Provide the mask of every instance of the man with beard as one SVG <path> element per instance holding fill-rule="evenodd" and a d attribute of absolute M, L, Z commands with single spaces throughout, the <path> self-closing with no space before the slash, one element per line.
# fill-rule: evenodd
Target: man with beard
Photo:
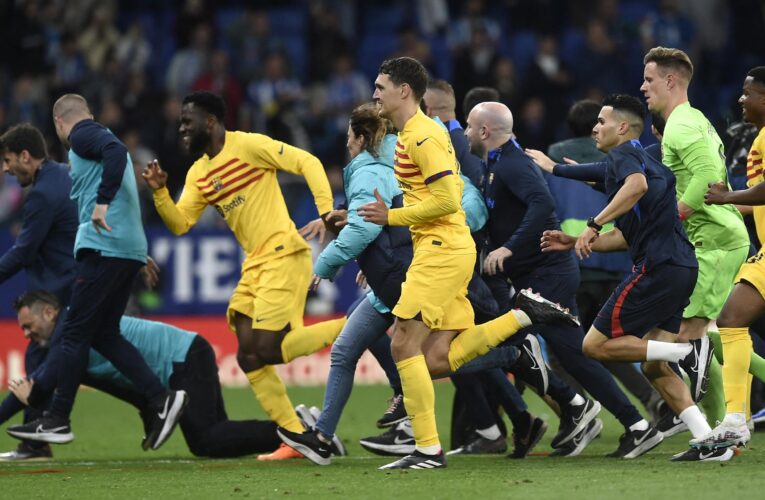
<path fill-rule="evenodd" d="M 69 149 L 71 188 L 70 196 L 78 204 L 79 222 L 74 247 L 76 267 L 69 305 L 61 333 L 61 361 L 57 373 L 56 389 L 48 409 L 41 418 L 8 428 L 8 433 L 16 438 L 63 444 L 73 440 L 69 419 L 80 382 L 85 372 L 91 347 L 101 354 L 132 382 L 149 403 L 149 425 L 142 447 L 157 449 L 169 438 L 183 411 L 188 398 L 184 391 L 168 391 L 146 363 L 137 349 L 120 334 L 119 320 L 125 310 L 135 276 L 147 260 L 147 242 L 142 228 L 135 178 L 127 148 L 109 129 L 94 121 L 86 100 L 77 94 L 66 94 L 57 100 L 53 108 L 53 120 L 58 137 Z"/>
<path fill-rule="evenodd" d="M 143 177 L 154 191 L 154 203 L 164 223 L 176 235 L 184 234 L 197 222 L 207 205 L 212 205 L 224 219 L 246 254 L 242 267 L 242 276 L 230 300 L 227 315 L 229 326 L 238 336 L 237 360 L 248 379 L 256 397 L 270 417 L 280 426 L 293 432 L 302 432 L 303 428 L 274 365 L 288 362 L 298 356 L 310 354 L 330 345 L 341 331 L 344 318 L 303 328 L 303 312 L 312 272 L 310 249 L 290 218 L 277 179 L 277 170 L 304 176 L 323 220 L 332 209 L 332 194 L 323 166 L 316 157 L 307 152 L 264 135 L 226 130 L 224 125 L 225 107 L 221 97 L 208 92 L 196 92 L 184 97 L 179 130 L 184 145 L 197 160 L 189 169 L 183 191 L 177 203 L 173 202 L 166 187 L 167 175 L 155 160 L 144 169 Z M 258 457 L 267 460 L 301 458 L 299 453 L 284 445 L 272 454 Z"/>

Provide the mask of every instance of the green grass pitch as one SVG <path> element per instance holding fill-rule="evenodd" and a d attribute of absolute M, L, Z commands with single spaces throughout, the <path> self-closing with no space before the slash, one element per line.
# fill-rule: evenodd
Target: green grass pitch
<path fill-rule="evenodd" d="M 601 438 L 594 441 L 580 457 L 567 459 L 533 455 L 524 460 L 511 460 L 500 456 L 450 457 L 448 469 L 432 471 L 377 471 L 389 459 L 364 452 L 357 439 L 378 433 L 373 423 L 385 409 L 390 390 L 381 386 L 356 386 L 338 430 L 349 448 L 349 457 L 334 460 L 332 466 L 320 467 L 303 460 L 275 463 L 258 462 L 254 457 L 223 460 L 198 459 L 189 454 L 179 430 L 159 452 L 143 452 L 140 447 L 141 424 L 133 407 L 93 390 L 80 391 L 73 418 L 74 443 L 54 447 L 55 460 L 41 463 L 0 463 L 0 499 L 162 498 L 166 500 L 180 498 L 368 498 L 381 499 L 428 498 L 472 500 L 496 498 L 535 499 L 695 499 L 711 498 L 723 500 L 764 498 L 765 492 L 765 453 L 758 447 L 764 436 L 755 434 L 749 448 L 727 463 L 669 463 L 669 456 L 686 448 L 688 433 L 670 438 L 648 454 L 636 460 L 607 459 L 602 455 L 615 449 L 621 428 L 605 410 L 600 414 L 606 424 Z M 264 416 L 249 389 L 227 389 L 224 396 L 230 418 L 238 419 Z M 447 447 L 452 393 L 450 383 L 436 383 L 438 427 Z M 535 451 L 547 452 L 558 420 L 535 396 L 527 397 L 532 410 L 546 419 L 551 427 Z M 321 406 L 324 387 L 289 389 L 294 403 Z M 0 451 L 10 450 L 18 442 L 3 433 L 0 437 Z"/>

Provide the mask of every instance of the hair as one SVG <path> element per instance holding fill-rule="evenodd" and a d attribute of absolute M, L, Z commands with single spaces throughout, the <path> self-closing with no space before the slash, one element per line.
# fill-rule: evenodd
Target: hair
<path fill-rule="evenodd" d="M 222 123 L 225 117 L 225 101 L 219 96 L 210 92 L 204 91 L 197 91 L 185 96 L 182 102 L 182 105 L 191 104 L 200 109 L 216 117 L 217 120 Z"/>
<path fill-rule="evenodd" d="M 61 308 L 60 302 L 56 295 L 44 290 L 35 290 L 33 291 L 26 292 L 14 299 L 13 307 L 16 312 L 20 311 L 24 307 L 32 308 L 37 305 L 48 305 L 58 310 Z"/>
<path fill-rule="evenodd" d="M 748 71 L 747 76 L 752 77 L 753 81 L 765 87 L 765 66 L 758 66 Z"/>
<path fill-rule="evenodd" d="M 566 120 L 569 128 L 575 137 L 589 137 L 592 133 L 594 127 L 598 120 L 598 116 L 602 105 L 596 101 L 591 99 L 584 99 L 576 102 L 572 105 L 568 112 Z"/>
<path fill-rule="evenodd" d="M 46 159 L 48 156 L 46 142 L 40 130 L 28 123 L 22 123 L 11 128 L 4 133 L 0 138 L 0 153 L 8 151 L 18 155 L 24 150 L 28 151 L 31 156 L 36 159 Z"/>
<path fill-rule="evenodd" d="M 405 83 L 409 85 L 416 100 L 419 102 L 422 98 L 427 88 L 429 78 L 425 67 L 416 59 L 409 57 L 398 57 L 385 60 L 381 65 L 379 69 L 379 73 L 388 75 L 393 83 L 400 86 Z"/>
<path fill-rule="evenodd" d="M 663 136 L 666 124 L 666 121 L 662 115 L 657 112 L 653 112 L 655 113 L 651 113 L 651 118 L 653 126 L 659 134 Z"/>
<path fill-rule="evenodd" d="M 468 91 L 463 99 L 463 113 L 466 119 L 470 112 L 477 104 L 483 102 L 498 102 L 500 99 L 499 91 L 490 87 L 474 87 Z"/>
<path fill-rule="evenodd" d="M 451 84 L 445 80 L 439 79 L 431 79 L 428 84 L 428 90 L 434 90 L 439 91 L 445 94 L 447 103 L 445 107 L 450 111 L 454 111 L 456 107 L 456 102 L 454 90 Z"/>
<path fill-rule="evenodd" d="M 53 110 L 53 115 L 62 119 L 68 114 L 74 112 L 80 114 L 91 114 L 88 104 L 86 99 L 80 95 L 76 94 L 64 94 L 54 103 Z"/>
<path fill-rule="evenodd" d="M 637 98 L 633 96 L 625 94 L 612 94 L 606 97 L 605 97 L 602 103 L 603 106 L 611 106 L 615 111 L 632 116 L 638 119 L 638 122 L 634 124 L 636 126 L 638 134 L 641 134 L 644 128 L 645 118 L 645 108 L 642 102 Z"/>
<path fill-rule="evenodd" d="M 356 136 L 364 137 L 366 144 L 365 149 L 375 157 L 379 157 L 379 147 L 386 132 L 387 128 L 386 121 L 381 117 L 375 104 L 367 103 L 355 108 L 351 114 L 349 123 L 351 129 Z"/>
<path fill-rule="evenodd" d="M 653 61 L 665 74 L 667 69 L 675 70 L 688 81 L 692 79 L 694 68 L 689 56 L 682 50 L 674 48 L 659 47 L 650 48 L 643 61 L 645 65 Z"/>

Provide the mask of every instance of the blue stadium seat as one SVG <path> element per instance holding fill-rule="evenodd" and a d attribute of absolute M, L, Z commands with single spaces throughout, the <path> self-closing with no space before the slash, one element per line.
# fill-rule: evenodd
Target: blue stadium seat
<path fill-rule="evenodd" d="M 358 65 L 363 74 L 372 79 L 376 78 L 380 64 L 388 57 L 397 51 L 398 47 L 398 42 L 395 35 L 386 35 L 379 34 L 375 35 L 368 35 L 363 38 L 359 45 L 358 58 Z"/>
<path fill-rule="evenodd" d="M 537 51 L 537 41 L 536 34 L 531 31 L 521 31 L 514 35 L 510 41 L 509 54 L 515 66 L 516 70 L 520 76 L 525 74 L 529 64 L 533 61 Z"/>
<path fill-rule="evenodd" d="M 291 69 L 293 74 L 303 82 L 307 74 L 308 53 L 307 52 L 306 40 L 302 34 L 295 36 L 290 36 L 286 33 L 279 39 L 289 59 Z"/>
<path fill-rule="evenodd" d="M 415 20 L 410 16 L 408 16 L 401 5 L 383 6 L 364 6 L 361 4 L 362 9 L 361 16 L 363 27 L 359 32 L 368 35 L 373 35 L 396 34 L 397 30 L 405 25 L 405 20 Z"/>
<path fill-rule="evenodd" d="M 572 68 L 576 63 L 581 51 L 585 44 L 585 37 L 583 33 L 577 29 L 571 28 L 566 30 L 559 40 L 559 47 L 561 60 Z"/>
<path fill-rule="evenodd" d="M 290 36 L 304 35 L 307 29 L 307 13 L 305 9 L 301 8 L 273 8 L 268 11 L 271 28 L 271 31 L 276 34 Z"/>
<path fill-rule="evenodd" d="M 444 37 L 434 36 L 428 40 L 431 50 L 432 58 L 434 65 L 435 76 L 443 80 L 451 81 L 453 75 L 452 58 L 452 54 Z"/>

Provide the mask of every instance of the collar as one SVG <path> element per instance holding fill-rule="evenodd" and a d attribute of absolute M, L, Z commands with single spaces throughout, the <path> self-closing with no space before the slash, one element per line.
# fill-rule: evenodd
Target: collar
<path fill-rule="evenodd" d="M 74 132 L 74 131 L 80 127 L 90 123 L 95 123 L 94 119 L 87 118 L 80 121 L 75 124 L 70 131 L 70 133 L 66 140 L 69 140 Z"/>
<path fill-rule="evenodd" d="M 446 122 L 445 125 L 448 131 L 450 132 L 456 129 L 461 129 L 463 128 L 459 121 L 455 119 L 451 119 Z"/>
<path fill-rule="evenodd" d="M 507 142 L 496 148 L 488 152 L 488 159 L 487 163 L 493 163 L 499 161 L 501 158 L 502 153 L 506 150 L 509 150 L 514 147 L 522 151 L 520 144 L 516 140 L 516 139 L 511 137 Z"/>

